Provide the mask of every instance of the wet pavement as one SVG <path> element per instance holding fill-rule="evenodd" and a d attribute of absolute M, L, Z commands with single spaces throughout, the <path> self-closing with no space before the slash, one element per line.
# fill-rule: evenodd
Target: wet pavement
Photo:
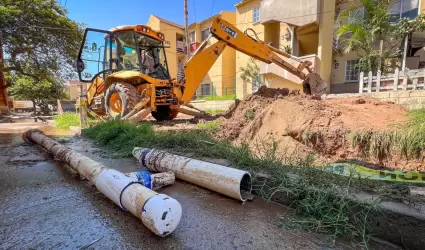
<path fill-rule="evenodd" d="M 88 182 L 82 179 L 65 165 L 54 160 L 51 155 L 38 146 L 22 141 L 19 128 L 6 133 L 0 128 L 0 249 L 326 249 L 324 236 L 286 230 L 278 225 L 278 215 L 287 212 L 286 207 L 268 203 L 258 198 L 244 204 L 237 201 L 186 183 L 179 182 L 158 191 L 176 199 L 182 204 L 183 216 L 178 227 L 169 237 L 159 238 L 144 227 L 141 221 L 128 212 L 123 211 L 115 204 L 100 193 Z M 89 141 L 69 135 L 65 137 L 55 137 L 58 141 L 102 163 L 106 166 L 124 172 L 133 172 L 141 169 L 133 158 L 113 159 L 109 158 Z M 341 243 L 332 249 L 350 249 L 347 244 Z M 61 134 L 44 125 L 43 129 L 56 135 Z"/>

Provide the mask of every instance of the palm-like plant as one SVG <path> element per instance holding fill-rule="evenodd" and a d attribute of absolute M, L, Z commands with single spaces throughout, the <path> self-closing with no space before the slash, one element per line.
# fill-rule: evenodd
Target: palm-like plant
<path fill-rule="evenodd" d="M 396 1 L 393 0 L 360 0 L 363 6 L 363 11 L 359 11 L 358 7 L 349 8 L 343 11 L 338 18 L 336 29 L 336 36 L 339 41 L 342 48 L 342 52 L 345 54 L 353 52 L 357 52 L 360 58 L 358 66 L 361 71 L 371 71 L 376 72 L 378 69 L 379 61 L 382 60 L 381 71 L 385 72 L 389 71 L 388 65 L 392 65 L 391 61 L 400 59 L 401 51 L 401 42 L 411 31 L 423 31 L 425 27 L 423 14 L 419 16 L 413 21 L 403 18 L 395 22 L 390 22 L 392 16 L 389 11 L 390 6 Z M 381 57 L 378 45 L 380 40 L 384 40 L 384 48 Z"/>

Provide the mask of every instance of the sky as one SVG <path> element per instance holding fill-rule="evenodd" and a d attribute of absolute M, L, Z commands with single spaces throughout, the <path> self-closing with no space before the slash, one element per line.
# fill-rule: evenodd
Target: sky
<path fill-rule="evenodd" d="M 85 24 L 87 27 L 108 30 L 114 27 L 123 25 L 146 24 L 151 14 L 153 14 L 173 22 L 184 25 L 184 0 L 56 0 L 69 11 L 68 16 L 72 19 Z M 217 14 L 223 10 L 235 11 L 234 5 L 241 0 L 188 0 L 189 12 L 189 24 L 207 19 L 211 16 Z"/>

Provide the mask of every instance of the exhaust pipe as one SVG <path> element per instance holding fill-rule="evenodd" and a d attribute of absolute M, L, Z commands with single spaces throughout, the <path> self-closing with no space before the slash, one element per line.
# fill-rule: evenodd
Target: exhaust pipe
<path fill-rule="evenodd" d="M 98 190 L 122 208 L 127 210 L 137 217 L 141 219 L 143 224 L 150 230 L 158 236 L 165 237 L 174 231 L 178 225 L 182 215 L 182 209 L 180 203 L 176 200 L 164 194 L 159 194 L 152 190 L 146 187 L 147 183 L 143 183 L 135 180 L 135 178 L 129 177 L 116 170 L 108 168 L 97 162 L 62 145 L 50 138 L 44 135 L 44 133 L 38 130 L 29 130 L 23 134 L 24 141 L 30 141 L 38 144 L 48 151 L 52 153 L 55 157 L 69 165 L 75 171 L 95 185 Z"/>
<path fill-rule="evenodd" d="M 228 196 L 241 201 L 245 201 L 252 198 L 251 192 L 252 188 L 252 183 L 250 174 L 248 172 L 227 167 L 172 154 L 160 150 L 143 148 L 135 148 L 133 151 L 133 156 L 137 159 L 146 167 L 153 171 L 160 172 L 165 172 L 170 171 L 175 173 L 176 177 L 183 180 Z"/>

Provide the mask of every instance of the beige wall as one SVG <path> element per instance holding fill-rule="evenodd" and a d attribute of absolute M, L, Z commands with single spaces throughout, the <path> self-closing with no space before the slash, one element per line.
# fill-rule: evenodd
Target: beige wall
<path fill-rule="evenodd" d="M 264 40 L 264 27 L 261 23 L 257 23 L 253 24 L 253 9 L 256 7 L 260 7 L 261 1 L 259 0 L 249 0 L 240 5 L 236 6 L 236 27 L 242 31 L 244 31 L 249 28 L 251 28 L 257 32 L 259 39 Z M 243 98 L 248 94 L 252 92 L 252 84 L 245 82 L 240 78 L 241 72 L 239 72 L 241 67 L 245 67 L 249 60 L 249 56 L 237 51 L 236 54 L 236 68 L 237 72 L 236 77 L 236 97 L 240 99 Z M 261 22 L 261 15 L 260 17 L 260 22 Z"/>
<path fill-rule="evenodd" d="M 166 45 L 170 47 L 165 49 L 169 71 L 172 78 L 176 78 L 178 70 L 178 60 L 182 58 L 184 59 L 184 55 L 179 55 L 176 51 L 177 34 L 184 35 L 184 31 L 176 26 L 163 22 L 159 19 L 154 16 L 150 16 L 149 20 L 147 25 L 153 29 L 159 31 L 163 33 L 165 37 Z"/>
<path fill-rule="evenodd" d="M 77 100 L 79 98 L 80 94 L 80 87 L 78 83 L 69 83 L 67 87 L 70 100 Z"/>
<path fill-rule="evenodd" d="M 284 78 L 276 76 L 277 75 L 271 74 L 265 74 L 263 75 L 266 86 L 272 88 L 284 88 L 293 89 L 302 90 L 302 86 L 301 84 L 297 84 Z"/>
<path fill-rule="evenodd" d="M 310 23 L 317 23 L 319 20 L 320 6 L 322 1 L 325 1 L 322 3 L 327 5 L 329 0 L 262 0 L 261 5 L 261 22 L 278 21 L 282 21 L 281 17 L 285 17 L 285 22 L 293 25 L 300 26 L 306 25 Z"/>
<path fill-rule="evenodd" d="M 232 88 L 234 88 L 234 80 L 236 76 L 236 53 L 234 49 L 229 47 L 226 47 L 222 54 L 219 57 L 202 81 L 200 85 L 197 90 L 197 94 L 200 95 L 202 94 L 202 84 L 208 83 L 212 84 L 210 87 L 211 92 L 209 93 L 220 96 L 226 94 L 226 88 L 228 93 L 232 94 Z M 199 23 L 193 24 L 189 27 L 189 32 L 195 31 L 196 37 L 196 42 L 201 44 L 201 32 L 206 29 L 210 28 L 214 19 L 213 17 Z M 222 19 L 227 21 L 233 24 L 236 22 L 236 12 L 222 11 L 219 15 Z M 209 45 L 214 44 L 218 39 L 212 38 L 209 43 Z"/>

